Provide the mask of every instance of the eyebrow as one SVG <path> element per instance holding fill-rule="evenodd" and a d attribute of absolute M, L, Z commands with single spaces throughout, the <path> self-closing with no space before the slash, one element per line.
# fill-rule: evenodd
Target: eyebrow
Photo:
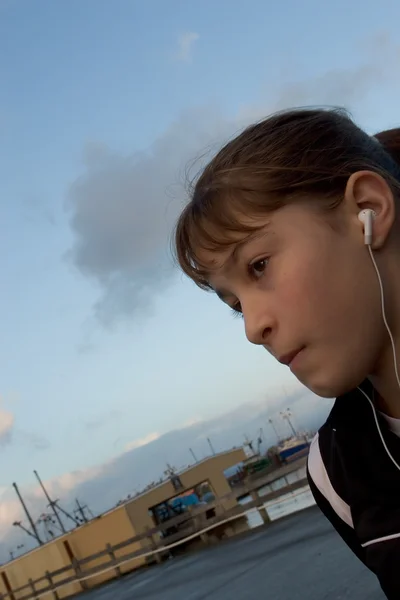
<path fill-rule="evenodd" d="M 238 256 L 245 246 L 254 241 L 262 237 L 267 233 L 268 233 L 267 228 L 269 224 L 268 222 L 262 229 L 258 229 L 254 232 L 250 234 L 242 241 L 237 243 L 230 256 L 227 261 L 228 262 L 232 261 L 235 263 L 237 263 L 239 256 Z"/>

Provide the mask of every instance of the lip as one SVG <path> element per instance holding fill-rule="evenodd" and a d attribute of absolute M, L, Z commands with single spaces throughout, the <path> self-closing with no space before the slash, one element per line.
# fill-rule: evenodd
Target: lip
<path fill-rule="evenodd" d="M 290 367 L 292 362 L 294 361 L 297 356 L 304 348 L 305 347 L 303 347 L 296 350 L 286 354 L 278 358 L 278 361 L 282 364 Z"/>

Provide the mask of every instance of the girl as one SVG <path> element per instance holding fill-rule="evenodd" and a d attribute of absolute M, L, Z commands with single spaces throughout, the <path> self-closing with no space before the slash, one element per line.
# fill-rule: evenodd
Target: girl
<path fill-rule="evenodd" d="M 388 599 L 400 599 L 400 394 L 395 349 L 400 343 L 400 227 L 396 211 L 400 198 L 400 128 L 369 136 L 340 110 L 299 110 L 284 111 L 250 127 L 226 145 L 206 167 L 194 186 L 191 200 L 179 218 L 175 236 L 177 258 L 183 271 L 203 289 L 214 291 L 226 305 L 243 317 L 248 341 L 261 346 L 289 368 L 304 385 L 321 397 L 337 398 L 331 414 L 312 443 L 308 464 L 308 477 L 315 501 L 351 549 L 377 576 Z"/>

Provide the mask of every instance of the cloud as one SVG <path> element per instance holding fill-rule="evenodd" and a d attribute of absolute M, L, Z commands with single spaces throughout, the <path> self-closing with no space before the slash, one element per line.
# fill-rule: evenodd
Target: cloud
<path fill-rule="evenodd" d="M 99 147 L 86 153 L 83 174 L 72 184 L 67 200 L 67 209 L 74 238 L 73 244 L 66 256 L 79 270 L 82 274 L 96 283 L 100 291 L 99 298 L 93 308 L 95 317 L 104 327 L 110 327 L 118 320 L 151 310 L 153 295 L 161 293 L 170 284 L 174 271 L 169 251 L 170 236 L 178 214 L 184 204 L 185 194 L 182 178 L 188 160 L 197 156 L 200 149 L 227 133 L 230 129 L 219 113 L 210 108 L 187 111 L 153 144 L 149 151 L 126 156 L 113 153 L 108 147 Z"/>
<path fill-rule="evenodd" d="M 178 37 L 178 50 L 176 54 L 176 60 L 183 62 L 190 63 L 192 59 L 192 55 L 193 47 L 195 43 L 200 37 L 198 33 L 194 32 L 185 32 Z"/>
<path fill-rule="evenodd" d="M 199 461 L 211 453 L 207 437 L 211 438 L 212 444 L 217 452 L 240 445 L 244 442 L 243 434 L 248 435 L 250 439 L 256 439 L 263 427 L 265 446 L 276 444 L 275 434 L 267 420 L 271 415 L 276 421 L 276 426 L 282 436 L 288 436 L 287 425 L 279 416 L 279 412 L 290 405 L 294 416 L 293 420 L 300 429 L 309 428 L 317 428 L 323 421 L 333 402 L 317 397 L 297 383 L 283 394 L 281 389 L 270 390 L 267 398 L 257 402 L 247 403 L 234 410 L 207 421 L 192 422 L 162 435 L 154 431 L 140 439 L 134 440 L 126 446 L 123 452 L 100 467 L 97 474 L 93 471 L 81 472 L 82 482 L 69 495 L 83 498 L 95 514 L 108 509 L 127 496 L 144 489 L 152 481 L 159 481 L 168 463 L 179 469 L 185 468 L 193 462 L 192 450 Z"/>
<path fill-rule="evenodd" d="M 30 529 L 30 524 L 12 486 L 0 488 L 0 561 L 2 562 L 9 559 L 9 550 L 23 543 L 23 547 L 18 554 L 28 551 L 36 546 L 36 542 L 18 527 L 13 526 L 13 522 L 19 522 L 26 528 Z M 72 514 L 74 510 L 75 492 L 79 487 L 101 475 L 107 464 L 106 464 L 64 474 L 60 476 L 43 482 L 47 491 L 52 499 L 60 499 L 60 505 Z M 29 486 L 19 486 L 19 491 L 35 523 L 41 514 L 49 512 L 48 502 L 40 486 L 35 483 Z M 63 521 L 67 529 L 71 526 L 71 521 Z M 42 530 L 38 527 L 42 539 L 46 539 Z"/>
<path fill-rule="evenodd" d="M 78 486 L 95 478 L 100 476 L 108 464 L 106 463 L 100 465 L 96 465 L 85 469 L 78 470 L 68 473 L 63 474 L 60 476 L 45 482 L 46 489 L 50 495 L 55 498 L 65 498 L 66 494 L 75 490 Z M 34 489 L 33 493 L 36 497 L 40 497 L 42 490 L 38 487 Z"/>
<path fill-rule="evenodd" d="M 400 46 L 394 43 L 388 32 L 382 31 L 363 40 L 359 46 L 362 54 L 358 65 L 340 68 L 329 69 L 311 78 L 299 77 L 300 68 L 298 67 L 288 74 L 287 78 L 269 101 L 267 111 L 264 103 L 242 107 L 239 113 L 240 120 L 256 120 L 262 118 L 267 113 L 295 106 L 340 106 L 352 109 L 357 106 L 361 106 L 361 101 L 366 102 L 370 92 L 374 91 L 376 87 L 387 82 L 394 83 L 393 73 L 397 66 L 400 55 Z"/>
<path fill-rule="evenodd" d="M 6 410 L 0 408 L 0 444 L 3 445 L 9 444 L 11 441 L 14 427 L 15 419 L 13 413 Z"/>
<path fill-rule="evenodd" d="M 18 429 L 15 425 L 15 417 L 12 412 L 3 408 L 0 408 L 0 446 L 8 445 L 12 443 L 17 444 L 23 444 L 28 446 L 34 450 L 44 450 L 49 448 L 50 444 L 48 439 L 43 435 L 28 431 Z"/>
<path fill-rule="evenodd" d="M 400 52 L 387 36 L 382 34 L 364 44 L 360 66 L 326 71 L 312 78 L 301 78 L 297 70 L 276 89 L 268 91 L 268 97 L 260 103 L 243 107 L 234 118 L 228 119 L 212 106 L 187 110 L 153 143 L 149 150 L 128 155 L 119 154 L 100 142 L 92 142 L 85 147 L 82 172 L 70 188 L 67 200 L 67 207 L 73 240 L 67 256 L 81 273 L 95 284 L 100 293 L 93 307 L 94 318 L 103 326 L 110 327 L 122 319 L 127 319 L 151 312 L 153 297 L 161 294 L 172 283 L 175 272 L 169 252 L 170 237 L 177 217 L 186 200 L 183 174 L 188 164 L 198 169 L 225 142 L 245 125 L 277 109 L 298 105 L 318 105 L 335 104 L 351 108 L 362 100 L 365 107 L 369 93 L 385 80 L 393 84 L 393 62 Z"/>
<path fill-rule="evenodd" d="M 125 447 L 125 452 L 144 446 L 156 440 L 160 437 L 160 433 L 154 432 L 149 434 L 144 437 L 127 443 Z"/>
<path fill-rule="evenodd" d="M 10 527 L 14 521 L 22 521 L 24 517 L 20 503 L 16 496 L 15 492 L 10 488 L 3 488 L 0 492 L 0 537 L 3 538 L 6 534 L 10 534 Z"/>

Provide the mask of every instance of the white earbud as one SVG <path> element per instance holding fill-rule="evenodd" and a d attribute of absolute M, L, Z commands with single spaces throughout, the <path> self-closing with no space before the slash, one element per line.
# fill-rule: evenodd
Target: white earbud
<path fill-rule="evenodd" d="M 376 212 L 371 209 L 364 209 L 358 214 L 358 218 L 364 225 L 364 241 L 365 245 L 370 246 L 372 243 L 373 221 L 376 216 Z"/>

